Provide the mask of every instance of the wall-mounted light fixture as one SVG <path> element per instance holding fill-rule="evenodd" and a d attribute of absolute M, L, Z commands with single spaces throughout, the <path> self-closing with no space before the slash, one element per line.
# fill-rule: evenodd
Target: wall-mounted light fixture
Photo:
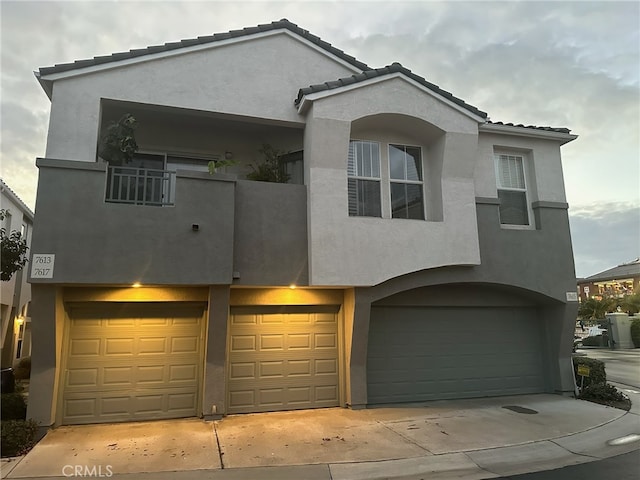
<path fill-rule="evenodd" d="M 231 160 L 233 157 L 233 153 L 230 151 L 225 151 L 224 156 L 225 159 L 227 160 Z"/>
<path fill-rule="evenodd" d="M 16 318 L 16 322 L 19 326 L 24 324 L 24 317 L 20 315 L 19 314 Z"/>
<path fill-rule="evenodd" d="M 140 288 L 142 286 L 140 282 L 136 282 L 131 285 L 133 289 L 134 288 Z"/>
<path fill-rule="evenodd" d="M 196 223 L 192 224 L 192 230 L 195 231 L 199 231 L 199 224 L 194 224 Z"/>

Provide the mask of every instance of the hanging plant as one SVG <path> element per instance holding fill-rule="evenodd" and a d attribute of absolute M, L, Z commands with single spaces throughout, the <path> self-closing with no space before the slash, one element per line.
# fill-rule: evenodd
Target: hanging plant
<path fill-rule="evenodd" d="M 135 130 L 138 126 L 138 122 L 131 114 L 127 113 L 121 117 L 118 121 L 111 122 L 107 127 L 99 142 L 98 151 L 98 155 L 111 165 L 120 166 L 128 164 L 132 159 L 138 147 L 135 137 Z"/>

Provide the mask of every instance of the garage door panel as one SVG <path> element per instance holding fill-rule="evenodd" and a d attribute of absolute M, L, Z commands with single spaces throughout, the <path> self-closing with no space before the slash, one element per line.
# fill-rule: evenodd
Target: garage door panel
<path fill-rule="evenodd" d="M 431 307 L 411 308 L 373 307 L 372 311 L 367 366 L 369 403 L 387 403 L 539 392 L 543 391 L 541 348 L 541 327 L 534 310 L 527 308 L 447 308 Z"/>
<path fill-rule="evenodd" d="M 198 383 L 201 369 L 201 322 L 203 307 L 176 305 L 121 305 L 116 308 L 109 305 L 96 304 L 71 309 L 71 313 L 63 391 L 62 424 L 92 423 L 190 416 L 196 415 Z M 123 315 L 129 313 L 132 317 L 106 317 L 110 315 Z"/>
<path fill-rule="evenodd" d="M 319 313 L 298 312 L 294 313 L 240 313 L 231 315 L 229 338 L 230 350 L 228 372 L 229 413 L 241 413 L 338 405 L 338 359 L 337 318 L 335 313 Z"/>

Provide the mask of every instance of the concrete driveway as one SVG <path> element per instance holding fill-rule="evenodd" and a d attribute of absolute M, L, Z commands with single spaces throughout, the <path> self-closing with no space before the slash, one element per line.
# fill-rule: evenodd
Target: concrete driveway
<path fill-rule="evenodd" d="M 551 464 L 556 467 L 583 462 L 591 450 L 581 444 L 583 432 L 599 427 L 609 439 L 636 431 L 638 416 L 620 410 L 560 396 L 542 394 L 497 398 L 447 401 L 354 411 L 338 408 L 228 416 L 223 421 L 207 422 L 196 419 L 65 427 L 50 431 L 30 453 L 18 462 L 3 465 L 3 478 L 66 477 L 76 466 L 95 468 L 93 476 L 137 474 L 144 472 L 200 472 L 208 478 L 213 475 L 261 467 L 298 468 L 322 467 L 322 478 L 326 478 L 329 464 L 332 478 L 371 478 L 370 468 L 379 470 L 385 465 L 397 470 L 465 469 L 480 478 L 486 478 L 487 468 L 495 463 L 499 474 L 532 471 Z M 615 447 L 615 453 L 623 453 L 634 446 Z M 500 464 L 513 458 L 517 468 Z M 604 451 L 598 439 L 596 451 Z"/>

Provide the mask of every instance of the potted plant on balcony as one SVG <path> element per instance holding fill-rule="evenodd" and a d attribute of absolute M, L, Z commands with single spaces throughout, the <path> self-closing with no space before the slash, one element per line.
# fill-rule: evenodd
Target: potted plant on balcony
<path fill-rule="evenodd" d="M 135 137 L 135 130 L 138 126 L 138 122 L 131 114 L 127 113 L 122 116 L 118 121 L 111 122 L 107 127 L 99 142 L 98 149 L 98 156 L 107 162 L 112 166 L 122 166 L 129 163 L 138 149 L 138 146 Z"/>
<path fill-rule="evenodd" d="M 256 166 L 250 165 L 253 170 L 251 173 L 247 174 L 247 179 L 257 181 L 280 183 L 287 183 L 291 177 L 285 170 L 284 165 L 281 160 L 281 156 L 285 153 L 266 143 L 264 143 L 259 151 L 263 155 L 264 159 L 261 163 Z"/>

